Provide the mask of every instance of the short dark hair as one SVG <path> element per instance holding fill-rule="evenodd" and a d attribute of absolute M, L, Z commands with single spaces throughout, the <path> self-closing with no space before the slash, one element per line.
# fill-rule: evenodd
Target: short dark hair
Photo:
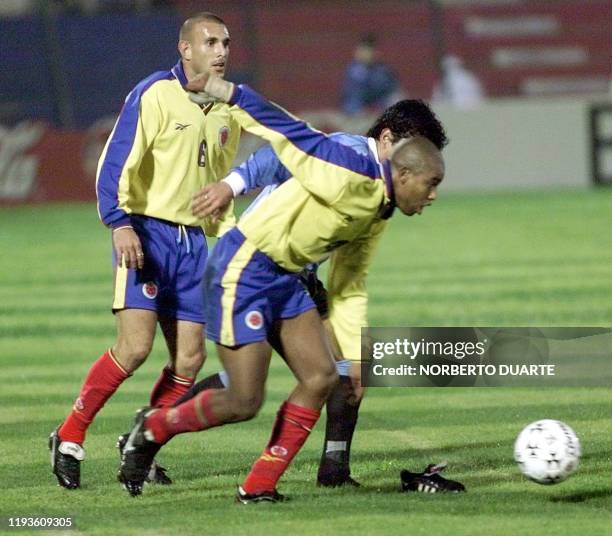
<path fill-rule="evenodd" d="M 186 19 L 181 27 L 179 35 L 179 40 L 189 40 L 190 35 L 192 31 L 194 25 L 200 22 L 204 21 L 208 21 L 217 23 L 225 26 L 226 25 L 222 18 L 216 15 L 211 12 L 206 12 L 198 12 Z"/>
<path fill-rule="evenodd" d="M 398 102 L 385 110 L 377 119 L 367 133 L 368 137 L 378 138 L 385 128 L 389 128 L 395 139 L 406 138 L 419 135 L 428 139 L 440 150 L 449 143 L 443 126 L 437 117 L 427 104 L 423 100 L 407 99 Z"/>

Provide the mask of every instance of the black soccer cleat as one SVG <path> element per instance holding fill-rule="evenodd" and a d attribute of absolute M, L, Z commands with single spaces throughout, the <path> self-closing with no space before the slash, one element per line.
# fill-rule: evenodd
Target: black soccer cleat
<path fill-rule="evenodd" d="M 80 488 L 80 464 L 85 456 L 85 452 L 81 445 L 73 442 L 61 441 L 58 434 L 58 428 L 49 437 L 48 445 L 51 457 L 51 464 L 53 472 L 57 478 L 59 485 L 67 489 L 75 489 Z"/>
<path fill-rule="evenodd" d="M 413 491 L 425 493 L 438 493 L 442 492 L 449 493 L 457 493 L 466 491 L 465 486 L 457 481 L 446 479 L 439 474 L 446 466 L 446 462 L 439 464 L 431 464 L 421 473 L 412 473 L 407 470 L 402 470 L 400 474 L 401 486 L 401 491 Z"/>
<path fill-rule="evenodd" d="M 146 477 L 145 482 L 160 485 L 171 485 L 173 482 L 171 478 L 166 474 L 167 469 L 158 464 L 155 460 L 153 462 Z M 120 459 L 122 458 L 124 448 L 129 436 L 129 432 L 119 436 L 117 440 L 116 446 L 119 451 Z"/>
<path fill-rule="evenodd" d="M 262 503 L 266 502 L 270 503 L 287 502 L 289 498 L 281 494 L 275 489 L 271 491 L 266 491 L 250 494 L 246 493 L 239 485 L 235 498 L 235 502 L 241 504 L 247 504 Z"/>
<path fill-rule="evenodd" d="M 349 475 L 345 477 L 337 477 L 317 478 L 317 486 L 322 487 L 329 487 L 333 488 L 338 487 L 353 487 L 357 488 L 361 486 L 361 484 L 355 480 Z"/>
<path fill-rule="evenodd" d="M 341 487 L 345 486 L 356 487 L 360 487 L 360 483 L 351 478 L 348 454 L 346 451 L 334 451 L 324 454 L 321 460 L 317 476 L 317 486 L 322 487 Z"/>
<path fill-rule="evenodd" d="M 320 470 L 317 477 L 317 487 L 329 487 L 333 488 L 338 487 L 354 487 L 356 488 L 361 486 L 361 484 L 352 478 L 349 472 L 344 471 L 338 472 L 323 472 Z"/>
<path fill-rule="evenodd" d="M 139 410 L 136 415 L 134 425 L 123 448 L 121 463 L 118 475 L 118 479 L 123 485 L 130 495 L 134 497 L 142 494 L 142 489 L 154 459 L 162 445 L 153 441 L 147 437 L 148 433 L 144 425 L 145 419 L 151 410 L 151 408 L 147 407 Z"/>

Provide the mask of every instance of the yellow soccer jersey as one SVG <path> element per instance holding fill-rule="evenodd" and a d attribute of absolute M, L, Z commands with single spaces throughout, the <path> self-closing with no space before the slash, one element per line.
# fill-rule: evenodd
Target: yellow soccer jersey
<path fill-rule="evenodd" d="M 331 257 L 327 285 L 329 305 L 329 319 L 343 358 L 358 362 L 361 357 L 360 332 L 362 327 L 367 326 L 368 296 L 366 285 L 366 279 L 373 255 L 384 230 L 387 228 L 388 220 L 380 220 L 373 225 L 368 233 L 357 240 L 343 246 L 334 252 Z"/>
<path fill-rule="evenodd" d="M 158 218 L 179 224 L 193 226 L 203 225 L 207 235 L 218 236 L 234 225 L 233 206 L 229 207 L 218 224 L 200 220 L 191 213 L 192 195 L 204 186 L 221 180 L 229 171 L 238 147 L 240 128 L 231 115 L 229 105 L 217 103 L 203 109 L 191 101 L 183 87 L 187 82 L 180 60 L 172 70 L 155 73 L 138 84 L 128 96 L 99 162 L 96 186 L 99 215 L 104 224 L 113 227 L 129 224 L 129 214 L 139 214 Z"/>
<path fill-rule="evenodd" d="M 232 101 L 232 114 L 244 129 L 269 141 L 282 164 L 287 168 L 293 177 L 278 187 L 256 207 L 242 218 L 237 226 L 250 242 L 288 271 L 298 272 L 308 264 L 319 262 L 336 249 L 369 234 L 373 225 L 380 220 L 387 204 L 392 204 L 392 187 L 389 164 L 381 165 L 374 155 L 364 156 L 311 128 L 275 105 L 266 101 L 246 86 L 236 86 Z"/>
<path fill-rule="evenodd" d="M 375 154 L 362 155 L 310 127 L 259 96 L 248 87 L 237 86 L 232 97 L 232 114 L 244 129 L 269 141 L 282 164 L 289 170 L 293 177 L 278 187 L 239 222 L 238 226 L 249 242 L 288 271 L 298 272 L 311 262 L 319 262 L 331 253 L 331 263 L 328 285 L 330 300 L 330 318 L 344 358 L 360 360 L 360 329 L 367 324 L 367 295 L 365 281 L 374 250 L 394 208 L 393 188 L 389 161 L 381 165 Z"/>

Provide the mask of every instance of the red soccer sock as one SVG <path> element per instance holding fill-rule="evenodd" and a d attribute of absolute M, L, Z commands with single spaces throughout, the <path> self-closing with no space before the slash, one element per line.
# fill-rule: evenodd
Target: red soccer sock
<path fill-rule="evenodd" d="M 129 375 L 116 360 L 109 349 L 94 363 L 88 372 L 78 397 L 71 412 L 59 430 L 59 436 L 62 441 L 69 441 L 81 444 L 84 442 L 87 429 L 97 413 Z"/>
<path fill-rule="evenodd" d="M 169 367 L 165 367 L 157 381 L 151 393 L 150 400 L 151 407 L 167 407 L 171 406 L 182 396 L 187 392 L 194 383 L 194 379 L 181 376 L 173 372 Z"/>
<path fill-rule="evenodd" d="M 152 433 L 154 441 L 163 444 L 170 440 L 173 436 L 182 433 L 202 430 L 222 424 L 214 414 L 211 409 L 210 399 L 217 390 L 205 390 L 177 407 L 163 408 L 158 410 L 153 413 L 146 419 L 145 424 L 146 429 Z"/>
<path fill-rule="evenodd" d="M 271 437 L 267 446 L 260 457 L 253 466 L 242 487 L 245 492 L 250 494 L 265 491 L 271 491 L 275 489 L 278 481 L 306 440 L 320 415 L 319 411 L 295 405 L 285 400 L 279 409 Z"/>

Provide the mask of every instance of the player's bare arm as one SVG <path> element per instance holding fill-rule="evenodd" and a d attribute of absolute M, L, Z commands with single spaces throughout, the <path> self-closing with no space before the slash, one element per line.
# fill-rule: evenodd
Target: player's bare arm
<path fill-rule="evenodd" d="M 131 226 L 125 226 L 113 230 L 112 235 L 112 240 L 117 259 L 123 259 L 124 265 L 129 269 L 142 269 L 144 265 L 144 255 L 139 237 Z"/>

